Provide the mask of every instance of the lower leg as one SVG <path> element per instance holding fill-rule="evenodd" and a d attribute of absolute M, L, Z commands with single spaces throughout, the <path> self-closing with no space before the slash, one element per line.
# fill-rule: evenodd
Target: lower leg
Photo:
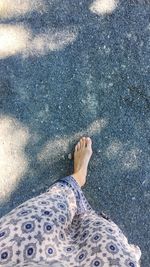
<path fill-rule="evenodd" d="M 72 175 L 58 180 L 58 184 L 56 181 L 56 184 L 52 185 L 48 191 L 50 192 L 53 199 L 53 195 L 56 197 L 55 206 L 59 207 L 59 209 L 62 209 L 64 217 L 64 226 L 65 228 L 71 224 L 73 219 L 76 214 L 80 214 L 85 212 L 87 210 L 91 210 L 91 206 L 90 205 L 86 199 L 83 193 L 80 189 L 84 185 L 86 181 L 87 169 L 90 158 L 92 154 L 92 150 L 91 145 L 92 143 L 90 138 L 88 138 L 82 137 L 75 147 L 74 158 L 74 171 Z M 58 214 L 54 214 L 59 217 L 59 211 L 58 209 Z M 57 218 L 56 220 L 61 224 Z M 73 179 L 70 178 L 72 177 Z M 63 220 L 62 223 L 63 225 Z"/>

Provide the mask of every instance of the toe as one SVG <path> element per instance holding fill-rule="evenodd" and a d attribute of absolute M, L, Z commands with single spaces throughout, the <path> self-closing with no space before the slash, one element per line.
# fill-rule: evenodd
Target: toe
<path fill-rule="evenodd" d="M 80 148 L 84 147 L 83 146 L 83 142 L 82 137 L 79 142 L 80 144 Z"/>
<path fill-rule="evenodd" d="M 84 137 L 82 137 L 82 148 L 84 148 L 86 144 L 86 138 Z"/>
<path fill-rule="evenodd" d="M 77 150 L 80 150 L 81 146 L 81 143 L 79 141 L 77 144 Z"/>
<path fill-rule="evenodd" d="M 75 152 L 77 152 L 78 148 L 77 144 L 75 147 Z"/>
<path fill-rule="evenodd" d="M 87 137 L 86 140 L 86 142 L 87 148 L 91 148 L 92 142 L 91 138 Z"/>

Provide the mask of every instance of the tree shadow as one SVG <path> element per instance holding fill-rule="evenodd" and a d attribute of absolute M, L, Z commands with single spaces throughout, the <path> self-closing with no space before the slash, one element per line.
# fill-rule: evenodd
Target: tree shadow
<path fill-rule="evenodd" d="M 60 49 L 52 51 L 47 49 L 45 54 L 37 53 L 23 57 L 21 52 L 1 60 L 0 74 L 1 78 L 0 85 L 0 92 L 1 96 L 0 103 L 1 115 L 13 117 L 19 121 L 28 128 L 31 136 L 24 148 L 24 152 L 28 160 L 29 168 L 7 200 L 2 203 L 1 210 L 2 216 L 26 200 L 43 192 L 57 179 L 70 174 L 73 169 L 73 162 L 68 159 L 68 155 L 78 140 L 79 136 L 87 134 L 92 137 L 94 154 L 89 167 L 88 182 L 83 190 L 94 209 L 103 210 L 110 215 L 127 234 L 131 242 L 139 245 L 143 251 L 143 263 L 149 263 L 149 256 L 146 249 L 149 241 L 148 216 L 149 194 L 149 182 L 143 182 L 148 178 L 149 168 L 148 146 L 149 142 L 149 113 L 148 80 L 149 60 L 147 56 L 149 50 L 148 41 L 148 24 L 147 9 L 137 4 L 134 8 L 125 3 L 120 2 L 120 6 L 111 14 L 104 16 L 100 16 L 90 13 L 89 6 L 93 1 L 79 1 L 70 3 L 70 1 L 58 1 L 59 5 L 54 4 L 48 8 L 46 12 L 40 15 L 35 11 L 17 18 L 5 19 L 2 23 L 17 24 L 21 23 L 32 30 L 33 37 L 43 33 L 47 34 L 49 29 L 63 30 L 68 27 L 76 27 L 78 32 L 77 38 Z M 53 143 L 59 139 L 60 144 L 57 149 L 56 158 L 40 161 L 36 159 L 47 143 L 51 142 L 51 153 Z M 108 122 L 102 131 L 87 130 L 89 125 L 100 119 L 104 119 Z M 61 140 L 65 135 L 66 146 L 61 154 Z M 36 134 L 37 138 L 31 138 Z"/>

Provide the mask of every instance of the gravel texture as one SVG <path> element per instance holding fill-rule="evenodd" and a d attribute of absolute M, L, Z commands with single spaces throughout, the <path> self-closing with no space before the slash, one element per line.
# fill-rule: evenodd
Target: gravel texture
<path fill-rule="evenodd" d="M 142 267 L 149 267 L 150 259 L 150 119 L 150 92 L 149 85 L 150 63 L 150 2 L 145 0 L 119 1 L 112 0 L 80 1 L 67 0 L 23 1 L 21 6 L 17 0 L 6 0 L 4 8 L 2 0 L 0 15 L 1 20 L 0 29 L 0 171 L 0 198 L 1 202 L 0 215 L 2 216 L 26 200 L 43 192 L 57 179 L 72 173 L 73 169 L 73 161 L 71 157 L 75 145 L 81 136 L 91 136 L 93 143 L 93 154 L 90 162 L 86 186 L 83 190 L 94 209 L 103 211 L 107 214 L 117 223 L 127 236 L 130 243 L 138 244 L 142 251 Z"/>

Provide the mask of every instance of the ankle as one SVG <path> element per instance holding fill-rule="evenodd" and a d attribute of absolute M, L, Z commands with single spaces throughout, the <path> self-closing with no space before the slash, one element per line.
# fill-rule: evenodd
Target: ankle
<path fill-rule="evenodd" d="M 79 185 L 81 187 L 83 187 L 85 183 L 85 178 L 81 173 L 79 170 L 78 172 L 74 172 L 71 176 L 73 176 L 73 177 Z"/>

